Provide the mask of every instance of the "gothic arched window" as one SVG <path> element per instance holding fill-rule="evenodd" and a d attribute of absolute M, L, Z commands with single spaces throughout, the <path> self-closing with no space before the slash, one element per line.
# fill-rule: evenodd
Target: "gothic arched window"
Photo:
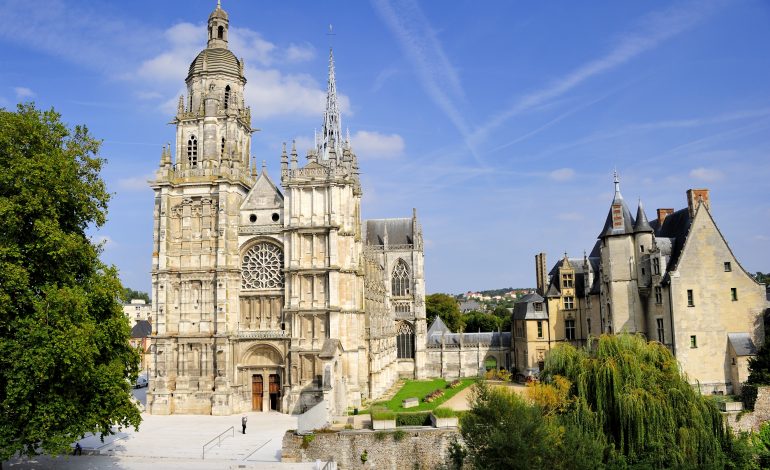
<path fill-rule="evenodd" d="M 397 335 L 397 357 L 400 359 L 414 359 L 414 332 L 411 325 L 406 322 L 400 322 L 398 326 Z"/>
<path fill-rule="evenodd" d="M 231 88 L 228 84 L 225 88 L 224 95 L 224 109 L 227 110 L 229 106 L 230 96 L 231 92 Z"/>
<path fill-rule="evenodd" d="M 405 262 L 400 258 L 396 263 L 392 273 L 392 289 L 391 293 L 395 297 L 407 296 L 410 295 L 410 277 L 409 268 Z"/>
<path fill-rule="evenodd" d="M 197 138 L 193 135 L 191 135 L 188 141 L 187 154 L 188 158 L 188 162 L 191 167 L 196 167 L 198 159 L 198 149 Z"/>
<path fill-rule="evenodd" d="M 277 289 L 284 287 L 284 278 L 283 269 L 284 263 L 282 250 L 277 246 L 271 243 L 266 242 L 262 242 L 255 245 L 248 250 L 243 257 L 242 264 L 242 289 Z"/>

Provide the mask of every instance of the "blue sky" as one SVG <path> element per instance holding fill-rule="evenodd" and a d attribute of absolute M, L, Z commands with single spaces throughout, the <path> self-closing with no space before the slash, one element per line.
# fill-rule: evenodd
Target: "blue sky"
<path fill-rule="evenodd" d="M 712 213 L 741 263 L 748 271 L 770 271 L 770 4 L 762 0 L 707 2 L 512 2 L 376 0 L 369 2 L 261 2 L 223 0 L 230 17 L 230 49 L 246 60 L 247 104 L 251 105 L 255 134 L 251 151 L 277 177 L 281 142 L 297 139 L 300 149 L 307 148 L 321 122 L 330 40 L 334 44 L 338 90 L 343 96 L 343 127 L 348 127 L 363 170 L 363 218 L 408 217 L 415 206 L 424 228 L 427 290 L 435 293 L 534 284 L 534 254 L 547 251 L 550 265 L 565 253 L 576 257 L 592 247 L 612 200 L 612 169 L 620 172 L 622 192 L 634 212 L 640 196 L 651 220 L 657 207 L 686 207 L 685 190 L 695 187 L 711 188 Z M 148 291 L 152 232 L 152 193 L 146 183 L 157 167 L 162 145 L 175 137 L 170 121 L 190 62 L 205 43 L 205 22 L 216 1 L 113 1 L 1 0 L 0 5 L 0 106 L 12 107 L 20 100 L 56 108 L 70 124 L 83 123 L 104 142 L 101 155 L 109 160 L 103 174 L 113 195 L 107 224 L 93 237 L 107 241 L 103 259 L 118 266 L 125 285 Z M 331 22 L 335 36 L 326 35 Z"/>

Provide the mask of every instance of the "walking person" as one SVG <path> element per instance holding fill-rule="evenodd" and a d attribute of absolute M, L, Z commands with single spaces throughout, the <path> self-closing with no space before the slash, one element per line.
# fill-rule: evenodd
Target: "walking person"
<path fill-rule="evenodd" d="M 247 419 L 246 415 L 243 415 L 242 420 L 242 432 L 245 436 L 246 431 Z"/>
<path fill-rule="evenodd" d="M 76 443 L 75 447 L 73 451 L 73 456 L 76 455 L 82 455 L 82 448 L 79 443 Z"/>

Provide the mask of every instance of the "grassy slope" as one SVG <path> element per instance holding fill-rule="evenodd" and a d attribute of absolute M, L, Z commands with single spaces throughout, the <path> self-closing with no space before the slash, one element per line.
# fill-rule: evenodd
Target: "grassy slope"
<path fill-rule="evenodd" d="M 397 412 L 412 412 L 429 411 L 439 406 L 468 386 L 472 385 L 476 380 L 472 378 L 461 379 L 462 385 L 454 389 L 446 388 L 447 382 L 443 379 L 412 381 L 407 381 L 391 400 L 381 403 L 391 410 Z M 430 403 L 424 403 L 422 398 L 437 389 L 444 389 L 444 395 L 438 399 Z M 401 407 L 403 399 L 415 397 L 420 400 L 419 406 L 411 408 L 405 409 Z"/>

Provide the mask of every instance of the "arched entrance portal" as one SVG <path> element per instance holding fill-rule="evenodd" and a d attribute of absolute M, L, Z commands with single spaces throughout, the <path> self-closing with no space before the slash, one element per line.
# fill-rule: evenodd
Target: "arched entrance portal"
<path fill-rule="evenodd" d="M 251 389 L 251 411 L 281 411 L 282 388 L 284 373 L 283 357 L 274 347 L 266 345 L 259 345 L 248 349 L 238 367 L 240 382 Z"/>

